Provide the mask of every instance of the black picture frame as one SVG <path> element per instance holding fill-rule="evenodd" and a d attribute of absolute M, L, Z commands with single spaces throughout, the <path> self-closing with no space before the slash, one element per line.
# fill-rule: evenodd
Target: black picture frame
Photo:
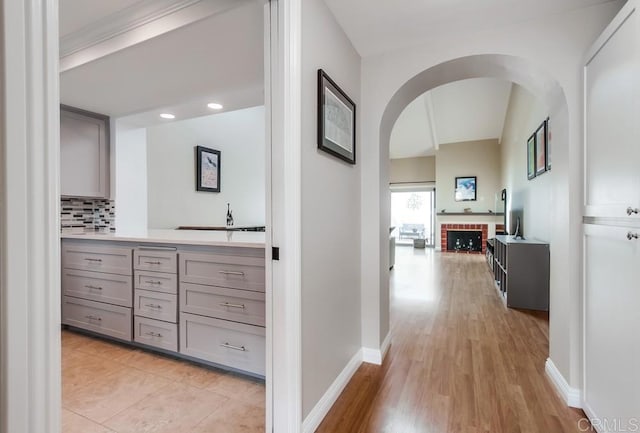
<path fill-rule="evenodd" d="M 527 176 L 528 180 L 533 180 L 536 176 L 536 132 L 529 137 L 527 141 Z"/>
<path fill-rule="evenodd" d="M 477 176 L 465 176 L 463 177 L 456 177 L 455 180 L 454 198 L 456 202 L 465 201 L 477 201 Z"/>
<path fill-rule="evenodd" d="M 202 146 L 196 146 L 195 149 L 196 171 L 196 190 L 206 192 L 221 192 L 221 152 L 213 149 Z M 203 166 L 203 160 L 205 164 Z"/>
<path fill-rule="evenodd" d="M 319 149 L 332 155 L 350 164 L 356 164 L 356 105 L 346 94 L 322 69 L 318 69 L 317 74 L 318 87 L 317 110 L 317 145 Z"/>
<path fill-rule="evenodd" d="M 551 144 L 550 144 L 552 136 L 550 128 L 550 118 L 545 119 L 546 127 L 545 125 L 546 131 L 546 171 L 550 171 L 551 169 Z"/>
<path fill-rule="evenodd" d="M 546 120 L 536 129 L 535 136 L 536 161 L 535 165 L 536 171 L 536 176 L 543 174 L 547 169 L 547 124 Z"/>

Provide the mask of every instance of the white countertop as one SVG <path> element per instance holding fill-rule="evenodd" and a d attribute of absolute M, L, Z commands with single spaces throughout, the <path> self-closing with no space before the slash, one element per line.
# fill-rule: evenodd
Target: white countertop
<path fill-rule="evenodd" d="M 153 229 L 149 230 L 136 232 L 100 232 L 90 231 L 80 232 L 74 231 L 61 233 L 61 239 L 78 239 L 95 240 L 141 242 L 169 244 L 195 245 L 208 246 L 221 246 L 255 248 L 265 248 L 265 232 L 222 231 Z"/>

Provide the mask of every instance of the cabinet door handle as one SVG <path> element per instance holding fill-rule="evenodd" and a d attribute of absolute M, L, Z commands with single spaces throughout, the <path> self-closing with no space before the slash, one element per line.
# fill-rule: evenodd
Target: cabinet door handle
<path fill-rule="evenodd" d="M 94 262 L 102 262 L 102 259 L 88 258 L 84 258 L 85 261 Z"/>
<path fill-rule="evenodd" d="M 162 283 L 161 281 L 157 281 L 147 280 L 149 281 L 145 281 L 145 283 L 153 285 L 161 285 Z"/>
<path fill-rule="evenodd" d="M 243 346 L 237 346 L 231 345 L 228 343 L 224 343 L 220 345 L 220 346 L 225 348 L 239 351 L 243 351 L 244 352 L 248 350 Z"/>
<path fill-rule="evenodd" d="M 102 318 L 97 316 L 88 315 L 86 316 L 85 317 L 85 318 L 91 320 L 102 321 Z"/>
<path fill-rule="evenodd" d="M 223 270 L 218 272 L 221 274 L 226 275 L 233 275 L 244 276 L 245 274 L 244 272 L 240 271 L 225 271 Z"/>
<path fill-rule="evenodd" d="M 155 265 L 160 265 L 163 263 L 159 261 L 145 261 L 146 264 Z"/>
<path fill-rule="evenodd" d="M 245 305 L 243 304 L 234 304 L 227 302 L 223 302 L 225 303 L 221 303 L 218 305 L 225 307 L 243 309 L 243 310 L 245 309 Z"/>
<path fill-rule="evenodd" d="M 162 306 L 161 305 L 153 304 L 145 304 L 145 307 L 147 307 L 155 309 L 162 309 Z"/>
<path fill-rule="evenodd" d="M 626 211 L 628 216 L 631 216 L 633 214 L 638 214 L 640 211 L 640 209 L 636 208 L 628 207 Z"/>
<path fill-rule="evenodd" d="M 84 287 L 91 290 L 97 290 L 101 291 L 104 289 L 101 287 L 90 285 L 85 285 Z"/>
<path fill-rule="evenodd" d="M 162 338 L 162 334 L 153 332 L 147 332 L 144 334 L 150 336 L 155 337 Z"/>
<path fill-rule="evenodd" d="M 630 240 L 638 240 L 640 237 L 640 235 L 637 233 L 628 232 L 627 235 L 627 239 Z"/>

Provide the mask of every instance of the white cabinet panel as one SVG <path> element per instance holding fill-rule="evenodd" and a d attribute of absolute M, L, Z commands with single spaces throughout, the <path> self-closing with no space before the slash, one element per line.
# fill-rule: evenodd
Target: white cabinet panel
<path fill-rule="evenodd" d="M 640 207 L 640 171 L 638 167 L 640 160 L 640 90 L 640 49 L 639 12 L 633 8 L 627 8 L 625 12 L 626 16 L 619 18 L 603 40 L 603 44 L 588 61 L 585 68 L 585 216 L 627 217 L 627 207 L 636 208 Z"/>
<path fill-rule="evenodd" d="M 107 198 L 109 194 L 109 172 L 110 168 L 109 153 L 109 117 L 87 112 L 62 105 L 60 113 L 60 152 L 61 174 L 61 195 L 66 196 Z"/>
<path fill-rule="evenodd" d="M 584 249 L 585 253 L 585 393 L 586 410 L 593 418 L 619 420 L 624 426 L 640 416 L 640 378 L 639 373 L 640 359 L 640 241 L 627 235 L 638 233 L 640 229 L 609 226 L 585 225 Z"/>

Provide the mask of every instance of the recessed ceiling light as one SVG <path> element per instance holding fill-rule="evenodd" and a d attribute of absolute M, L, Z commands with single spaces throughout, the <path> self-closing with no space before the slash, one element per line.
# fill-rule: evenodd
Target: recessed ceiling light
<path fill-rule="evenodd" d="M 174 119 L 175 117 L 175 115 L 168 113 L 164 113 L 160 114 L 160 117 L 166 119 Z"/>
<path fill-rule="evenodd" d="M 223 105 L 222 105 L 218 103 L 210 103 L 209 102 L 208 107 L 215 110 L 219 110 L 223 108 Z"/>

